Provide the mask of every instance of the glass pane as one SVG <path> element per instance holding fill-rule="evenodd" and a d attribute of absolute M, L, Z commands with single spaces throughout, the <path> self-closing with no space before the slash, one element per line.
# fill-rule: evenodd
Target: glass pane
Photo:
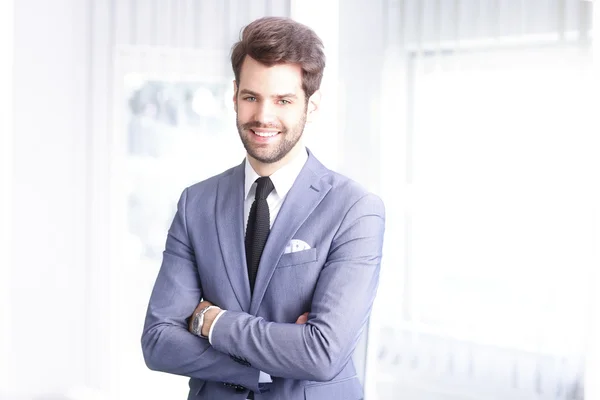
<path fill-rule="evenodd" d="M 408 188 L 406 216 L 408 242 L 404 302 L 406 314 L 401 324 L 391 321 L 381 327 L 376 389 L 380 399 L 396 399 L 399 393 L 411 399 L 513 398 L 528 399 L 583 399 L 583 366 L 588 298 L 587 280 L 593 258 L 592 191 L 597 175 L 594 149 L 598 142 L 591 128 L 591 68 L 584 50 L 574 47 L 536 48 L 476 51 L 413 59 L 412 140 L 412 182 Z"/>
<path fill-rule="evenodd" d="M 150 80 L 138 80 L 131 76 L 128 80 L 129 85 L 128 106 L 129 117 L 127 129 L 128 136 L 126 165 L 128 196 L 128 226 L 131 239 L 137 243 L 136 248 L 141 259 L 151 263 L 157 268 L 162 258 L 167 230 L 171 222 L 179 196 L 185 187 L 205 179 L 241 162 L 244 156 L 235 131 L 231 81 L 209 82 L 174 82 Z"/>

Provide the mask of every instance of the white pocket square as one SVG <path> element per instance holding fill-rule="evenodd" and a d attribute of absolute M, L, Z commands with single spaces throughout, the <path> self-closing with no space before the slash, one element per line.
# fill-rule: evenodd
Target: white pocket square
<path fill-rule="evenodd" d="M 310 249 L 312 247 L 302 240 L 296 239 L 292 239 L 286 246 L 284 252 L 284 254 L 292 253 Z"/>

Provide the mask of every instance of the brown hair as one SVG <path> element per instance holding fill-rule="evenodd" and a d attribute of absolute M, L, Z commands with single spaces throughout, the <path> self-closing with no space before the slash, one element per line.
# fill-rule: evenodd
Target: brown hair
<path fill-rule="evenodd" d="M 239 86 L 241 66 L 247 55 L 267 66 L 286 63 L 300 64 L 302 71 L 302 86 L 307 100 L 320 86 L 325 65 L 325 58 L 322 41 L 310 28 L 291 19 L 280 17 L 263 17 L 252 22 L 242 30 L 240 41 L 235 44 L 232 49 L 231 60 L 236 82 Z"/>

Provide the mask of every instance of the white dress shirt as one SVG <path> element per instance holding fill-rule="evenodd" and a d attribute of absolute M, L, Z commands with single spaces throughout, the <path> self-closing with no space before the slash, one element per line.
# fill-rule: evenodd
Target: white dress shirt
<path fill-rule="evenodd" d="M 308 152 L 304 149 L 298 155 L 270 176 L 274 189 L 267 198 L 267 203 L 269 207 L 270 221 L 271 228 L 288 193 L 306 162 L 308 158 Z M 249 213 L 254 200 L 257 185 L 255 181 L 260 177 L 252 167 L 246 156 L 245 167 L 245 181 L 244 218 L 244 234 L 246 230 Z M 215 318 L 209 331 L 209 343 L 212 343 L 212 335 L 214 327 L 219 319 L 226 311 L 222 310 Z M 261 371 L 260 373 L 259 382 L 272 382 L 270 376 Z M 243 268 L 247 268 L 244 264 Z"/>

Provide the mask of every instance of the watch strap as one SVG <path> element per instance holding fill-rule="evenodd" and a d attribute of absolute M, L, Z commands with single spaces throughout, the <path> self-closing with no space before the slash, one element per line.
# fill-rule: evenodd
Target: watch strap
<path fill-rule="evenodd" d="M 202 330 L 204 323 L 204 316 L 206 312 L 212 308 L 217 308 L 216 306 L 212 305 L 206 307 L 201 310 L 196 314 L 196 318 L 198 318 L 197 331 L 194 333 L 198 336 L 204 339 L 208 339 L 208 336 L 206 336 L 202 335 Z"/>

